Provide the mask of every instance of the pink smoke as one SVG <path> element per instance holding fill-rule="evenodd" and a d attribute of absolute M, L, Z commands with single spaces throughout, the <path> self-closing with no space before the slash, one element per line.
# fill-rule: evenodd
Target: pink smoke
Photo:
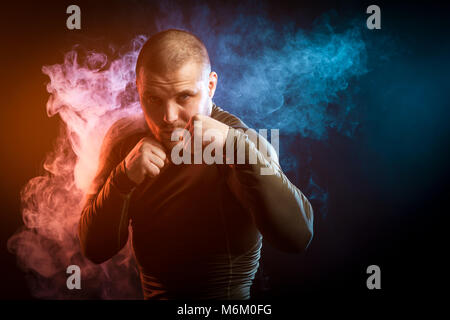
<path fill-rule="evenodd" d="M 44 163 L 45 175 L 31 179 L 21 191 L 22 211 L 24 226 L 8 240 L 8 249 L 17 255 L 18 264 L 26 272 L 33 297 L 46 299 L 95 298 L 113 299 L 142 298 L 136 266 L 129 241 L 125 248 L 112 259 L 100 265 L 95 265 L 81 255 L 77 232 L 78 223 L 85 195 L 97 169 L 99 152 L 104 135 L 113 122 L 122 117 L 141 112 L 135 86 L 135 74 L 134 69 L 139 50 L 146 39 L 143 35 L 133 39 L 131 50 L 110 62 L 104 53 L 88 52 L 82 60 L 76 50 L 67 53 L 63 63 L 43 67 L 42 71 L 51 78 L 47 87 L 50 97 L 47 103 L 47 112 L 50 117 L 59 114 L 62 121 L 61 129 L 54 148 L 47 156 Z M 66 285 L 67 276 L 66 268 L 73 263 L 81 268 L 81 290 L 69 290 Z"/>

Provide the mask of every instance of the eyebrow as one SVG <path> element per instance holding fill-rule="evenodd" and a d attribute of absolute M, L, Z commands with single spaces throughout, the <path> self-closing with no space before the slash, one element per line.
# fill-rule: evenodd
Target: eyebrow
<path fill-rule="evenodd" d="M 175 96 L 179 96 L 187 94 L 188 95 L 196 95 L 198 91 L 199 90 L 197 90 L 186 89 L 176 93 Z M 150 90 L 145 90 L 143 94 L 146 96 L 156 96 L 158 95 Z"/>
<path fill-rule="evenodd" d="M 198 92 L 190 89 L 185 89 L 175 95 L 179 96 L 187 94 L 188 95 L 194 95 Z"/>

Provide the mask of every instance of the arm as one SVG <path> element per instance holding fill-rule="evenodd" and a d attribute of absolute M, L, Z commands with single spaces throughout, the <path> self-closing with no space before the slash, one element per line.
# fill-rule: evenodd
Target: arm
<path fill-rule="evenodd" d="M 135 188 L 135 184 L 127 177 L 124 160 L 120 161 L 117 165 L 117 158 L 118 154 L 112 146 L 110 137 L 107 135 L 104 141 L 100 157 L 99 169 L 91 187 L 91 193 L 87 195 L 86 200 L 79 222 L 79 237 L 82 253 L 90 260 L 95 263 L 101 263 L 109 259 L 122 249 L 126 243 L 128 238 L 128 225 L 129 221 L 128 212 L 128 208 L 129 200 Z"/>
<path fill-rule="evenodd" d="M 313 210 L 308 200 L 297 187 L 290 182 L 281 170 L 276 153 L 272 145 L 265 139 L 253 130 L 254 134 L 248 134 L 230 127 L 225 150 L 231 148 L 235 164 L 227 166 L 227 182 L 233 193 L 243 206 L 250 210 L 258 228 L 265 238 L 278 249 L 288 252 L 301 252 L 307 248 L 313 236 Z M 237 161 L 238 150 L 246 150 L 240 154 L 245 155 L 245 162 L 241 165 Z M 248 161 L 255 158 L 257 163 L 252 164 Z M 261 174 L 263 168 L 264 175 Z M 225 151 L 223 155 L 227 156 Z"/>

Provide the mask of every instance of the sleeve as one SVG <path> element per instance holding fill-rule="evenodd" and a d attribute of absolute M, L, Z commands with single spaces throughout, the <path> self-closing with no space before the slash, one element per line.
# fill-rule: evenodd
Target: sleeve
<path fill-rule="evenodd" d="M 298 188 L 288 180 L 282 171 L 274 148 L 266 139 L 249 128 L 245 133 L 242 129 L 230 128 L 224 148 L 224 155 L 226 163 L 226 180 L 231 191 L 242 205 L 249 209 L 259 230 L 268 241 L 277 248 L 286 252 L 302 252 L 308 247 L 313 235 L 313 209 L 308 200 Z"/>
<path fill-rule="evenodd" d="M 120 159 L 120 144 L 114 145 L 110 130 L 106 135 L 102 146 L 100 155 L 99 168 L 95 177 L 91 185 L 90 192 L 86 197 L 85 203 L 81 213 L 78 231 L 82 253 L 90 260 L 95 263 L 101 263 L 109 259 L 122 249 L 126 243 L 128 238 L 128 225 L 129 221 L 128 212 L 128 205 L 132 194 L 136 186 L 134 182 L 129 179 L 126 173 L 125 163 L 124 159 Z"/>

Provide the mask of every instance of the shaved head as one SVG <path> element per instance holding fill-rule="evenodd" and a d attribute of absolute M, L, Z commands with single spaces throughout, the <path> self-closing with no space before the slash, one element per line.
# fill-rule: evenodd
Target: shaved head
<path fill-rule="evenodd" d="M 179 134 L 179 129 L 184 129 L 194 115 L 198 114 L 207 116 L 211 115 L 213 103 L 212 101 L 217 84 L 218 76 L 211 68 L 207 50 L 201 40 L 189 32 L 175 29 L 170 29 L 158 33 L 149 38 L 140 51 L 136 66 L 136 84 L 142 109 L 148 126 L 153 136 L 169 150 L 178 143 L 179 139 L 172 140 L 172 134 Z"/>
<path fill-rule="evenodd" d="M 208 75 L 211 71 L 210 60 L 205 46 L 201 40 L 194 35 L 186 31 L 175 29 L 169 29 L 158 33 L 149 38 L 142 48 L 137 59 L 136 70 L 136 77 L 138 78 L 142 70 L 154 73 L 163 74 L 176 71 L 182 67 L 187 62 L 194 62 L 200 65 Z"/>

